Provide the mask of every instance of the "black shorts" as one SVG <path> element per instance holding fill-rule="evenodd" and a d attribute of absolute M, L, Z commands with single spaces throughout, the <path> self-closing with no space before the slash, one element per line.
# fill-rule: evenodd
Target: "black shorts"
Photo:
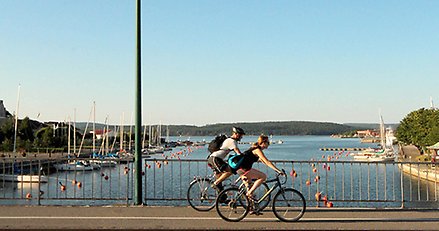
<path fill-rule="evenodd" d="M 209 168 L 210 166 L 216 174 L 226 172 L 228 168 L 228 164 L 222 159 L 217 157 L 211 156 L 210 155 L 207 161 L 208 163 Z"/>

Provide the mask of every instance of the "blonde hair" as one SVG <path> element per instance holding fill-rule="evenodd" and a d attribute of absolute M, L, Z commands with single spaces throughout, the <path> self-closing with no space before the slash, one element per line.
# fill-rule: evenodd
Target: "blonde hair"
<path fill-rule="evenodd" d="M 260 135 L 258 138 L 257 142 L 252 145 L 252 148 L 256 148 L 261 146 L 263 143 L 267 143 L 268 146 L 270 143 L 268 137 L 269 136 L 264 135 Z"/>

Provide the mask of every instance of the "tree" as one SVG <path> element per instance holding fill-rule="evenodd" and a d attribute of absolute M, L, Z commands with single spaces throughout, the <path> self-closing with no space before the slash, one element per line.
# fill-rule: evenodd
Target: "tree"
<path fill-rule="evenodd" d="M 28 140 L 33 141 L 34 137 L 33 130 L 30 124 L 30 122 L 29 117 L 25 117 L 24 119 L 20 121 L 19 125 L 18 132 L 19 135 L 22 140 Z"/>
<path fill-rule="evenodd" d="M 428 146 L 432 145 L 439 142 L 439 110 L 433 109 L 428 109 L 422 108 L 408 114 L 401 122 L 398 127 L 396 131 L 396 136 L 399 141 L 408 144 L 412 144 L 416 146 L 421 150 L 423 150 Z"/>

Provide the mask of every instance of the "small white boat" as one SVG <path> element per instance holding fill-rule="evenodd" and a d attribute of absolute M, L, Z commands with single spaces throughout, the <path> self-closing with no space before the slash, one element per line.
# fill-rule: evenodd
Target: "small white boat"
<path fill-rule="evenodd" d="M 57 170 L 62 171 L 90 171 L 95 169 L 94 167 L 85 161 L 83 160 L 79 160 L 81 161 L 74 161 L 66 163 L 56 164 L 54 166 Z"/>
<path fill-rule="evenodd" d="M 44 183 L 48 182 L 48 177 L 43 175 L 40 176 L 36 175 L 23 175 L 19 174 L 15 175 L 11 174 L 2 174 L 4 175 L 0 175 L 0 179 L 4 181 L 17 182 L 32 182 L 37 183 L 39 182 Z"/>
<path fill-rule="evenodd" d="M 117 163 L 115 160 L 101 159 L 94 159 L 89 161 L 92 166 L 96 165 L 100 167 L 114 167 L 118 164 Z"/>
<path fill-rule="evenodd" d="M 391 150 L 376 149 L 368 148 L 368 149 L 353 155 L 354 160 L 359 161 L 382 162 L 390 162 L 395 160 L 395 156 Z"/>

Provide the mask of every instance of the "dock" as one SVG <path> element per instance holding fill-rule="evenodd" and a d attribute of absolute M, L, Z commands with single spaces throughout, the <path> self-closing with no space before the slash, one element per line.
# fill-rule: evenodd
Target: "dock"
<path fill-rule="evenodd" d="M 320 151 L 361 151 L 367 149 L 365 148 L 354 147 L 350 148 L 320 148 Z"/>

